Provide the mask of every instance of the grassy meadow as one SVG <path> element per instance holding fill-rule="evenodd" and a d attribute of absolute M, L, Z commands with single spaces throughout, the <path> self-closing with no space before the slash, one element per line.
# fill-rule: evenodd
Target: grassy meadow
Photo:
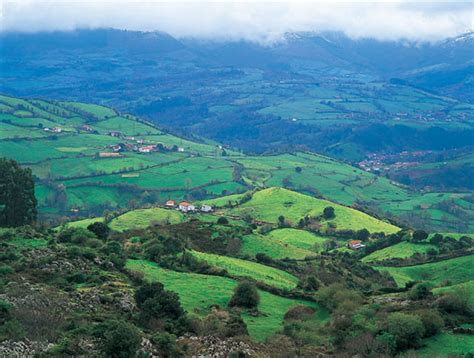
<path fill-rule="evenodd" d="M 411 281 L 428 281 L 435 285 L 439 285 L 444 286 L 458 284 L 472 280 L 474 280 L 474 270 L 470 269 L 470 268 L 474 267 L 474 255 L 469 255 L 441 261 L 412 266 L 402 267 L 374 267 L 379 270 L 388 272 L 394 279 L 398 286 L 402 287 L 407 283 Z"/>
<path fill-rule="evenodd" d="M 210 312 L 211 305 L 226 306 L 236 285 L 234 280 L 223 277 L 171 271 L 162 268 L 151 262 L 140 260 L 129 260 L 126 265 L 127 269 L 144 272 L 146 280 L 153 281 L 158 281 L 164 284 L 165 288 L 178 293 L 182 305 L 190 313 L 203 316 Z M 250 335 L 257 340 L 262 341 L 277 331 L 282 328 L 283 318 L 288 309 L 297 304 L 303 304 L 317 309 L 316 315 L 322 322 L 328 318 L 327 312 L 315 303 L 284 298 L 259 290 L 261 301 L 258 308 L 262 315 L 255 317 L 244 313 L 242 316 L 247 325 Z"/>

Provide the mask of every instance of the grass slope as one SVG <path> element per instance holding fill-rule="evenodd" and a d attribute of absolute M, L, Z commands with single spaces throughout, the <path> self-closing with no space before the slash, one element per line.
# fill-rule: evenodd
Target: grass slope
<path fill-rule="evenodd" d="M 466 334 L 457 334 L 443 333 L 427 339 L 423 342 L 426 346 L 416 351 L 421 357 L 465 357 L 469 353 L 474 353 L 474 336 Z"/>
<path fill-rule="evenodd" d="M 253 234 L 247 235 L 242 238 L 242 242 L 241 253 L 248 256 L 254 257 L 259 253 L 263 253 L 274 259 L 282 259 L 286 258 L 295 259 L 303 259 L 308 256 L 316 254 L 312 251 L 297 247 L 279 240 L 276 240 L 268 236 L 260 235 L 255 233 Z"/>
<path fill-rule="evenodd" d="M 258 281 L 261 281 L 272 286 L 284 289 L 291 289 L 297 286 L 298 280 L 296 277 L 284 271 L 263 265 L 255 262 L 229 257 L 193 251 L 193 255 L 199 259 L 205 261 L 212 266 L 227 270 L 231 274 L 237 276 L 250 277 Z"/>
<path fill-rule="evenodd" d="M 234 280 L 223 277 L 171 271 L 161 268 L 154 263 L 142 260 L 128 260 L 126 267 L 131 270 L 141 271 L 145 274 L 145 278 L 150 281 L 158 281 L 164 284 L 165 288 L 179 294 L 181 303 L 186 310 L 191 313 L 202 317 L 210 312 L 210 306 L 216 304 L 225 307 L 230 299 L 233 290 L 237 284 Z M 251 336 L 256 339 L 262 341 L 277 331 L 282 328 L 283 318 L 288 309 L 297 304 L 302 304 L 319 309 L 315 314 L 322 322 L 328 318 L 328 314 L 324 309 L 320 309 L 316 303 L 298 300 L 289 299 L 277 296 L 263 291 L 259 291 L 261 300 L 258 308 L 262 315 L 254 317 L 244 313 L 242 315 Z"/>
<path fill-rule="evenodd" d="M 403 267 L 375 267 L 381 271 L 385 271 L 392 275 L 398 286 L 403 286 L 410 281 L 429 281 L 435 285 L 440 285 L 447 281 L 451 284 L 457 284 L 469 281 L 474 279 L 474 270 L 471 269 L 474 267 L 474 255 L 470 255 L 442 261 L 413 266 Z"/>
<path fill-rule="evenodd" d="M 297 248 L 306 250 L 314 252 L 321 252 L 323 243 L 329 239 L 312 233 L 307 231 L 289 228 L 281 229 L 274 230 L 267 234 L 266 236 L 273 240 L 282 242 L 287 245 L 290 245 Z M 315 251 L 315 245 L 319 248 Z"/>
<path fill-rule="evenodd" d="M 269 188 L 254 193 L 251 200 L 235 208 L 230 210 L 231 213 L 240 214 L 247 212 L 257 219 L 268 222 L 276 223 L 280 214 L 295 224 L 302 218 L 306 216 L 317 216 L 321 215 L 325 207 L 331 206 L 334 207 L 336 217 L 329 221 L 322 221 L 323 225 L 327 226 L 329 222 L 336 224 L 339 230 L 346 229 L 357 230 L 365 228 L 371 232 L 380 232 L 391 233 L 396 232 L 400 229 L 395 226 L 372 217 L 357 210 L 333 203 L 326 200 L 318 199 L 299 193 L 282 188 Z"/>
<path fill-rule="evenodd" d="M 363 263 L 381 261 L 386 259 L 397 258 L 406 258 L 411 256 L 416 253 L 426 254 L 431 248 L 437 251 L 437 247 L 435 245 L 425 244 L 417 244 L 409 242 L 401 242 L 396 244 L 382 249 L 374 252 L 367 256 L 362 259 Z"/>
<path fill-rule="evenodd" d="M 149 209 L 140 209 L 131 211 L 119 216 L 111 221 L 110 226 L 113 230 L 121 231 L 146 228 L 155 222 L 162 223 L 169 223 L 174 224 L 184 221 L 184 216 L 180 212 L 161 208 L 151 208 Z"/>

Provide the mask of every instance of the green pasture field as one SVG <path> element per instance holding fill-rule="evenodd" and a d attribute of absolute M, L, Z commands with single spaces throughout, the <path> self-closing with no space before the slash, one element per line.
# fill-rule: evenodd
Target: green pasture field
<path fill-rule="evenodd" d="M 442 333 L 424 340 L 423 343 L 425 346 L 415 351 L 420 357 L 467 357 L 466 354 L 470 353 L 474 353 L 474 335 L 462 334 Z"/>
<path fill-rule="evenodd" d="M 46 178 L 47 176 L 64 178 L 77 176 L 84 177 L 94 175 L 99 173 L 110 174 L 118 171 L 129 170 L 139 171 L 143 167 L 152 166 L 169 162 L 179 159 L 179 155 L 174 156 L 170 154 L 154 153 L 147 155 L 142 155 L 134 153 L 126 153 L 120 158 L 99 158 L 94 155 L 69 158 L 48 160 L 37 164 L 30 165 L 35 174 L 42 179 Z M 56 148 L 64 153 L 75 153 L 67 149 L 71 148 L 66 147 L 65 149 Z"/>
<path fill-rule="evenodd" d="M 249 277 L 275 287 L 285 289 L 292 289 L 296 287 L 298 280 L 296 277 L 284 271 L 260 264 L 255 262 L 229 257 L 194 251 L 191 253 L 197 258 L 206 262 L 212 266 L 227 270 L 232 275 L 244 277 Z"/>
<path fill-rule="evenodd" d="M 95 129 L 102 133 L 110 131 L 117 131 L 131 135 L 135 136 L 138 135 L 149 135 L 160 134 L 161 132 L 155 128 L 146 124 L 137 121 L 133 121 L 123 117 L 112 117 L 112 118 L 100 121 L 91 125 Z"/>
<path fill-rule="evenodd" d="M 74 221 L 69 222 L 65 224 L 66 227 L 79 228 L 86 228 L 90 225 L 97 222 L 103 222 L 105 218 L 101 217 L 96 217 L 94 218 L 90 218 Z"/>
<path fill-rule="evenodd" d="M 251 234 L 243 237 L 242 240 L 241 252 L 243 255 L 247 255 L 253 258 L 259 253 L 263 253 L 274 259 L 282 259 L 286 258 L 295 259 L 303 259 L 306 257 L 314 255 L 314 252 L 291 245 L 267 236 L 256 234 Z"/>
<path fill-rule="evenodd" d="M 178 293 L 182 305 L 190 313 L 203 317 L 211 311 L 211 306 L 216 304 L 222 307 L 226 307 L 237 283 L 233 280 L 225 277 L 171 271 L 161 268 L 154 263 L 142 260 L 128 260 L 125 268 L 145 273 L 145 279 L 152 281 L 158 281 L 164 284 L 165 288 Z M 284 315 L 293 305 L 306 305 L 316 309 L 315 318 L 322 323 L 328 319 L 328 312 L 315 303 L 301 300 L 289 299 L 278 296 L 259 290 L 261 300 L 258 309 L 263 314 L 255 317 L 245 312 L 242 315 L 251 336 L 258 341 L 264 340 L 282 328 Z"/>
<path fill-rule="evenodd" d="M 106 119 L 113 116 L 116 116 L 117 114 L 113 109 L 106 107 L 94 104 L 90 104 L 74 102 L 59 102 L 58 104 L 63 107 L 67 109 L 71 107 L 73 111 L 74 109 L 82 111 L 89 113 L 93 115 L 99 119 Z"/>
<path fill-rule="evenodd" d="M 110 228 L 117 231 L 122 231 L 134 229 L 140 229 L 145 228 L 151 225 L 155 222 L 160 223 L 167 223 L 174 224 L 182 222 L 185 216 L 176 210 L 165 209 L 161 208 L 151 208 L 149 209 L 139 209 L 130 211 L 115 218 L 110 222 Z"/>
<path fill-rule="evenodd" d="M 254 193 L 251 200 L 235 208 L 229 210 L 230 213 L 236 215 L 242 214 L 244 211 L 249 213 L 258 220 L 274 223 L 278 222 L 278 217 L 282 215 L 296 225 L 300 219 L 306 216 L 318 216 L 322 214 L 325 207 L 331 206 L 334 207 L 336 217 L 329 222 L 336 224 L 338 230 L 348 229 L 357 230 L 365 228 L 371 232 L 382 232 L 389 233 L 398 232 L 398 228 L 390 224 L 374 218 L 366 214 L 350 208 L 295 192 L 280 188 L 270 188 Z M 321 222 L 327 227 L 328 221 Z"/>
<path fill-rule="evenodd" d="M 295 229 L 289 228 L 280 229 L 273 230 L 265 236 L 273 240 L 282 242 L 284 244 L 290 245 L 311 252 L 321 252 L 323 248 L 323 244 L 329 239 L 327 237 L 323 237 L 304 230 Z M 315 247 L 316 244 L 317 250 Z"/>
<path fill-rule="evenodd" d="M 380 271 L 386 271 L 392 276 L 399 287 L 403 287 L 407 282 L 414 281 L 428 281 L 435 285 L 442 285 L 447 282 L 452 285 L 474 280 L 474 270 L 468 268 L 474 267 L 474 255 L 469 255 L 432 263 L 403 267 L 373 267 Z"/>
<path fill-rule="evenodd" d="M 425 254 L 431 249 L 438 251 L 437 247 L 435 245 L 425 244 L 418 244 L 404 241 L 388 247 L 382 249 L 374 252 L 363 258 L 362 261 L 363 263 L 381 261 L 388 259 L 397 258 L 404 258 L 411 257 L 413 254 L 418 253 Z"/>

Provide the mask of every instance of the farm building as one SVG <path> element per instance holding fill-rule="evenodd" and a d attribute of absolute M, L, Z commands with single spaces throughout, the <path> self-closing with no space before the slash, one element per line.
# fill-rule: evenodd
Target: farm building
<path fill-rule="evenodd" d="M 100 158 L 115 158 L 123 156 L 119 153 L 115 152 L 112 153 L 110 152 L 100 152 L 99 155 Z"/>
<path fill-rule="evenodd" d="M 212 212 L 213 210 L 212 206 L 205 204 L 203 205 L 202 205 L 200 210 L 203 212 Z"/>
<path fill-rule="evenodd" d="M 365 247 L 365 245 L 359 240 L 350 240 L 347 245 L 348 245 L 348 248 L 355 250 Z"/>
<path fill-rule="evenodd" d="M 111 131 L 107 133 L 109 134 L 108 135 L 112 136 L 113 137 L 121 137 L 124 135 L 121 132 L 117 131 Z"/>
<path fill-rule="evenodd" d="M 191 212 L 195 211 L 195 206 L 187 202 L 181 202 L 179 205 L 179 210 L 183 212 Z"/>
<path fill-rule="evenodd" d="M 176 202 L 173 200 L 168 200 L 167 202 L 166 200 L 165 206 L 171 208 L 177 207 L 176 206 Z"/>
<path fill-rule="evenodd" d="M 81 129 L 86 131 L 91 132 L 93 131 L 93 128 L 88 125 L 84 125 L 86 124 L 83 125 L 80 127 Z"/>
<path fill-rule="evenodd" d="M 155 150 L 156 146 L 154 145 L 150 145 L 146 146 L 143 146 L 138 149 L 140 153 L 149 153 Z"/>

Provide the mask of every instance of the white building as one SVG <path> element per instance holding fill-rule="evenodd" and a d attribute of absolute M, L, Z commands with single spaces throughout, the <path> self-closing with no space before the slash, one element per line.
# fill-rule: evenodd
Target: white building
<path fill-rule="evenodd" d="M 185 212 L 191 212 L 195 211 L 195 206 L 187 202 L 181 202 L 178 207 L 180 211 Z"/>
<path fill-rule="evenodd" d="M 212 206 L 205 204 L 203 205 L 202 205 L 200 210 L 203 212 L 212 212 L 213 210 Z"/>

